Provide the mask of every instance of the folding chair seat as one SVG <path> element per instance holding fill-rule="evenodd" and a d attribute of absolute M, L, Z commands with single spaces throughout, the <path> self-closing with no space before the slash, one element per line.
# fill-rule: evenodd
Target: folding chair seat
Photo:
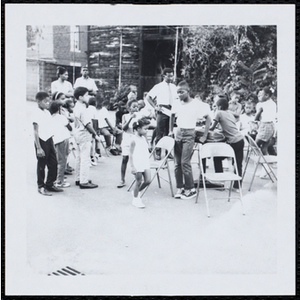
<path fill-rule="evenodd" d="M 234 151 L 231 146 L 225 143 L 208 143 L 201 146 L 200 151 L 200 166 L 201 170 L 203 187 L 206 204 L 207 212 L 208 217 L 210 217 L 209 204 L 209 200 L 213 198 L 215 199 L 220 197 L 216 197 L 208 198 L 207 194 L 206 179 L 210 182 L 225 182 L 230 181 L 230 185 L 228 197 L 221 197 L 222 198 L 228 198 L 228 201 L 233 198 L 237 198 L 240 199 L 242 207 L 242 213 L 244 214 L 242 199 L 242 195 L 241 182 L 242 177 L 235 173 L 231 171 L 224 172 L 220 173 L 210 172 L 205 173 L 203 166 L 202 159 L 212 157 L 210 158 L 217 157 L 226 157 L 234 159 L 234 167 L 236 171 L 237 169 L 235 155 Z M 233 182 L 238 180 L 239 190 L 239 197 L 231 197 Z M 197 192 L 196 203 L 197 203 L 199 195 L 200 176 L 199 176 L 197 188 Z"/>
<path fill-rule="evenodd" d="M 175 142 L 173 138 L 166 136 L 162 138 L 161 138 L 152 151 L 149 158 L 151 160 L 150 163 L 150 168 L 155 171 L 153 175 L 152 176 L 150 183 L 142 192 L 141 197 L 143 196 L 155 178 L 156 177 L 158 181 L 158 185 L 160 189 L 161 187 L 161 183 L 160 181 L 161 179 L 169 183 L 170 188 L 172 197 L 174 197 L 174 193 L 172 183 L 169 165 L 168 157 L 172 150 L 173 150 Z M 163 154 L 163 150 L 166 150 L 166 155 L 159 161 L 155 160 L 155 153 L 158 148 L 161 148 Z M 166 179 L 159 174 L 160 170 L 167 170 L 168 175 L 168 179 Z M 127 190 L 129 192 L 131 188 L 135 182 L 135 178 Z"/>
<path fill-rule="evenodd" d="M 244 170 L 242 178 L 244 179 L 249 162 L 251 160 L 255 163 L 255 167 L 250 184 L 248 191 L 249 190 L 250 192 L 255 176 L 255 175 L 259 165 L 261 165 L 264 169 L 272 182 L 273 182 L 277 181 L 277 177 L 272 169 L 271 165 L 277 163 L 277 156 L 267 155 L 263 155 L 260 148 L 258 146 L 251 136 L 247 135 L 246 134 L 245 138 L 248 144 L 248 148 L 246 160 L 246 164 Z"/>

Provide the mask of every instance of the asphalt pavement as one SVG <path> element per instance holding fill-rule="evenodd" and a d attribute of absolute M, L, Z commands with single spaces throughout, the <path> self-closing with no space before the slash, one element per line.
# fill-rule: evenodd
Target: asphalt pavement
<path fill-rule="evenodd" d="M 90 179 L 100 186 L 96 189 L 84 190 L 75 185 L 75 175 L 68 175 L 66 180 L 72 184 L 69 188 L 65 188 L 63 193 L 57 193 L 50 197 L 42 196 L 37 192 L 36 179 L 36 161 L 33 144 L 33 133 L 30 119 L 32 107 L 37 104 L 28 102 L 27 109 L 28 142 L 26 146 L 27 158 L 27 187 L 26 196 L 27 218 L 27 261 L 33 272 L 42 275 L 50 275 L 68 266 L 84 275 L 115 274 L 272 274 L 276 272 L 277 263 L 276 256 L 277 184 L 256 177 L 251 192 L 248 192 L 253 165 L 250 165 L 243 184 L 243 202 L 246 215 L 242 215 L 239 199 L 210 201 L 211 218 L 207 217 L 203 190 L 200 191 L 199 202 L 195 205 L 195 199 L 185 200 L 171 198 L 169 185 L 163 181 L 160 190 L 155 179 L 142 199 L 147 208 L 139 209 L 131 205 L 132 195 L 126 189 L 133 178 L 128 167 L 126 178 L 127 187 L 117 188 L 120 178 L 121 156 L 106 156 L 103 150 L 98 165 L 90 167 Z M 193 156 L 194 177 L 198 177 L 197 157 Z M 216 197 L 225 195 L 225 191 L 209 190 Z M 174 171 L 174 162 L 170 161 L 172 178 L 175 187 Z M 70 164 L 75 168 L 74 157 L 70 153 Z M 161 175 L 167 176 L 164 170 Z"/>

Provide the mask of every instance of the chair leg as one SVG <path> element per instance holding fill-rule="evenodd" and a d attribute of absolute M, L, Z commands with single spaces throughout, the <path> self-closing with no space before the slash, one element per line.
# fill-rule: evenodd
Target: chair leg
<path fill-rule="evenodd" d="M 156 176 L 157 176 L 158 184 L 159 188 L 161 188 L 160 178 L 159 177 L 159 173 L 157 173 Z"/>
<path fill-rule="evenodd" d="M 245 177 L 247 167 L 250 159 L 250 157 L 247 157 L 246 163 L 242 177 L 242 182 L 244 179 L 244 175 Z"/>
<path fill-rule="evenodd" d="M 207 195 L 206 186 L 204 176 L 202 176 L 204 191 L 205 199 L 206 203 L 207 213 L 208 219 L 210 216 L 209 205 Z"/>
<path fill-rule="evenodd" d="M 242 198 L 242 192 L 241 185 L 241 181 L 239 180 L 238 182 L 240 195 L 240 199 L 242 208 L 242 214 L 245 215 L 243 203 Z"/>
<path fill-rule="evenodd" d="M 167 169 L 168 173 L 169 183 L 171 191 L 172 198 L 173 196 L 174 198 L 174 193 L 172 184 L 171 175 L 170 173 L 168 161 L 167 162 Z"/>
<path fill-rule="evenodd" d="M 230 199 L 233 185 L 233 181 L 230 182 L 229 193 L 228 198 L 228 202 L 230 202 Z"/>
<path fill-rule="evenodd" d="M 129 192 L 136 180 L 135 178 L 131 183 L 127 190 Z"/>
<path fill-rule="evenodd" d="M 256 162 L 256 166 L 252 177 L 250 185 L 248 191 L 252 190 L 251 189 L 252 184 L 254 180 L 255 175 L 259 164 L 257 163 Z"/>
<path fill-rule="evenodd" d="M 200 188 L 201 172 L 201 170 L 198 178 L 197 187 L 197 193 L 195 203 L 198 203 L 199 192 Z"/>

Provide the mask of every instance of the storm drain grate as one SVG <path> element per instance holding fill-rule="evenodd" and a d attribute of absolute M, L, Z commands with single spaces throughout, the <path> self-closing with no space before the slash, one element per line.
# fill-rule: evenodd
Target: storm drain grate
<path fill-rule="evenodd" d="M 73 268 L 66 266 L 68 267 L 63 268 L 60 270 L 58 270 L 54 272 L 48 274 L 48 276 L 54 275 L 57 276 L 62 276 L 60 275 L 68 276 L 73 275 L 71 276 L 82 275 L 86 275 L 78 271 Z"/>

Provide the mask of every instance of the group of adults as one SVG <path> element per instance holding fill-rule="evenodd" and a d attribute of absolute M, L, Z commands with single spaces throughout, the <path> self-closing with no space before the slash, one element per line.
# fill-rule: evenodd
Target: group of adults
<path fill-rule="evenodd" d="M 64 94 L 66 98 L 72 98 L 74 90 L 79 86 L 88 88 L 89 94 L 89 95 L 94 96 L 96 96 L 98 89 L 93 79 L 89 77 L 89 74 L 88 67 L 85 66 L 81 68 L 81 77 L 77 78 L 74 84 L 74 88 L 72 85 L 67 79 L 68 79 L 68 72 L 66 68 L 60 66 L 58 67 L 57 68 L 57 75 L 58 79 L 52 82 L 51 85 L 51 93 L 52 95 L 57 92 L 65 93 Z"/>

